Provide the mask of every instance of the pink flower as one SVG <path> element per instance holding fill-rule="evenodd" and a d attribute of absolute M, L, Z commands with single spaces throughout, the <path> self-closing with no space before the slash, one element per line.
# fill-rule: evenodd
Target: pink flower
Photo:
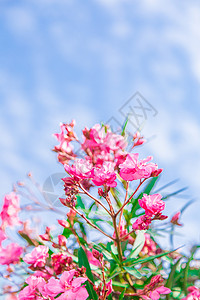
<path fill-rule="evenodd" d="M 107 283 L 106 284 L 106 289 L 108 290 L 106 296 L 110 295 L 112 292 L 112 280 L 111 280 Z"/>
<path fill-rule="evenodd" d="M 62 235 L 58 235 L 58 244 L 61 246 L 66 246 L 67 241 L 66 237 Z"/>
<path fill-rule="evenodd" d="M 149 284 L 145 286 L 146 287 L 142 290 L 138 292 L 138 295 L 144 299 L 147 300 L 156 300 L 160 299 L 160 295 L 163 294 L 168 294 L 172 291 L 170 289 L 163 286 L 162 284 L 163 280 L 161 277 L 161 275 L 157 275 L 153 277 L 152 278 Z"/>
<path fill-rule="evenodd" d="M 90 263 L 95 266 L 100 267 L 101 267 L 101 265 L 100 261 L 96 258 L 94 256 L 92 252 L 88 251 L 87 250 L 87 255 L 89 263 Z"/>
<path fill-rule="evenodd" d="M 200 298 L 200 289 L 198 289 L 198 288 L 194 286 L 190 286 L 188 289 L 189 294 L 184 298 L 181 300 L 199 300 Z"/>
<path fill-rule="evenodd" d="M 71 153 L 73 149 L 72 145 L 69 143 L 73 140 L 77 138 L 76 137 L 73 131 L 73 126 L 74 128 L 75 123 L 73 120 L 71 124 L 66 124 L 60 123 L 60 125 L 61 133 L 57 133 L 53 135 L 57 138 L 56 139 L 61 143 L 57 146 L 55 146 L 55 150 L 58 151 L 62 151 L 67 153 Z M 65 132 L 66 131 L 68 132 Z"/>
<path fill-rule="evenodd" d="M 43 295 L 46 296 L 50 296 L 54 297 L 58 295 L 59 293 L 63 292 L 63 289 L 60 284 L 59 280 L 52 277 L 52 278 L 49 279 L 47 284 L 46 285 L 45 284 L 43 288 L 44 290 Z"/>
<path fill-rule="evenodd" d="M 154 171 L 158 169 L 158 167 L 156 164 L 152 163 L 146 163 L 153 159 L 150 156 L 140 161 L 138 160 L 139 156 L 139 154 L 137 153 L 131 153 L 133 154 L 128 154 L 125 161 L 121 164 L 119 166 L 121 170 L 120 171 L 120 175 L 122 179 L 129 181 L 146 178 L 149 178 Z"/>
<path fill-rule="evenodd" d="M 158 214 L 165 208 L 165 204 L 163 200 L 161 200 L 162 196 L 160 194 L 156 194 L 150 195 L 144 194 L 142 198 L 138 200 L 140 206 L 145 210 L 145 214 L 149 215 L 150 216 Z"/>
<path fill-rule="evenodd" d="M 19 246 L 19 245 L 15 243 L 11 243 L 4 248 L 0 248 L 0 264 L 3 265 L 8 265 L 12 263 L 18 263 L 21 255 L 23 251 L 23 248 Z"/>
<path fill-rule="evenodd" d="M 72 262 L 73 261 L 71 257 L 66 255 L 66 253 L 61 253 L 61 252 L 56 254 L 56 253 L 51 256 L 51 263 L 53 267 L 54 271 L 56 274 L 57 275 L 61 274 L 66 268 L 66 266 L 69 267 L 71 266 Z"/>
<path fill-rule="evenodd" d="M 181 213 L 182 212 L 177 212 L 172 218 L 170 222 L 175 225 L 182 226 L 181 222 L 180 224 L 179 221 L 180 217 Z"/>
<path fill-rule="evenodd" d="M 27 300 L 44 299 L 42 298 L 37 296 L 39 290 L 40 294 L 41 293 L 43 292 L 43 288 L 46 283 L 44 279 L 41 277 L 37 277 L 33 275 L 26 280 L 26 282 L 28 285 L 20 292 L 18 297 L 19 299 L 20 300 Z"/>
<path fill-rule="evenodd" d="M 12 193 L 8 194 L 4 197 L 4 201 L 1 213 L 0 215 L 2 220 L 2 225 L 1 225 L 3 229 L 7 227 L 7 226 L 11 226 L 12 227 L 21 224 L 21 223 L 18 217 L 18 212 L 20 211 L 19 200 L 19 196 L 14 192 L 10 192 Z"/>
<path fill-rule="evenodd" d="M 114 171 L 113 163 L 109 162 L 105 162 L 102 166 L 101 168 L 97 168 L 93 169 L 92 176 L 92 181 L 96 186 L 100 186 L 105 184 L 106 185 L 110 187 L 115 187 L 117 186 L 117 182 L 115 181 L 117 177 L 115 172 Z"/>
<path fill-rule="evenodd" d="M 37 247 L 33 249 L 31 253 L 25 255 L 24 260 L 26 263 L 30 264 L 34 267 L 41 267 L 45 266 L 46 260 L 47 257 L 49 256 L 48 251 L 49 251 L 48 247 L 40 245 L 40 246 Z"/>
<path fill-rule="evenodd" d="M 88 278 L 80 277 L 73 279 L 74 276 L 76 271 L 74 269 L 69 271 L 64 271 L 60 279 L 60 281 L 59 283 L 54 281 L 53 289 L 59 289 L 59 287 L 61 288 L 60 292 L 64 292 L 56 299 L 61 300 L 86 300 L 88 297 L 89 296 L 85 286 L 81 286 L 81 284 L 85 282 L 87 279 Z"/>
<path fill-rule="evenodd" d="M 138 217 L 138 219 L 134 222 L 132 226 L 133 230 L 145 230 L 149 229 L 149 227 L 151 223 L 151 217 L 146 215 L 141 215 L 143 216 Z"/>
<path fill-rule="evenodd" d="M 82 159 L 76 159 L 73 165 L 71 166 L 67 164 L 64 165 L 66 172 L 67 172 L 71 175 L 75 177 L 75 179 L 81 179 L 90 178 L 91 176 L 91 171 L 93 166 L 92 165 L 88 160 Z"/>

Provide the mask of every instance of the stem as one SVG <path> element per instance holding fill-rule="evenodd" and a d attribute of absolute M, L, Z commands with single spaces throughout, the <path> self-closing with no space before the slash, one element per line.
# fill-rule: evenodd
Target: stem
<path fill-rule="evenodd" d="M 91 226 L 102 233 L 103 234 L 114 241 L 115 241 L 115 239 L 107 234 L 102 230 L 95 225 L 90 221 L 81 213 L 75 208 L 73 207 L 72 209 L 80 216 Z"/>
<path fill-rule="evenodd" d="M 121 208 L 120 208 L 116 214 L 116 216 L 122 211 L 124 207 L 128 204 L 139 189 L 142 184 L 146 180 L 145 178 L 142 182 L 140 179 L 140 182 L 137 188 L 136 189 L 128 199 L 125 203 L 124 201 L 124 203 Z"/>
<path fill-rule="evenodd" d="M 123 213 L 124 206 L 120 213 L 119 222 L 118 228 L 119 230 L 119 236 L 120 234 L 120 225 Z M 124 201 L 124 204 L 127 200 L 128 194 L 129 182 L 128 180 L 126 188 L 126 193 Z"/>
<path fill-rule="evenodd" d="M 121 241 L 132 233 L 136 231 L 134 230 L 131 231 L 122 237 L 120 237 L 120 241 Z"/>
<path fill-rule="evenodd" d="M 116 222 L 116 215 L 114 215 L 113 217 L 112 215 L 114 229 L 115 231 L 116 239 L 115 239 L 117 246 L 117 247 L 119 258 L 121 262 L 123 261 L 122 252 L 121 244 L 118 232 L 118 230 Z"/>
<path fill-rule="evenodd" d="M 100 201 L 89 193 L 85 188 L 84 190 L 84 187 L 80 184 L 82 183 L 79 184 L 80 188 L 84 191 L 84 193 L 94 200 L 94 201 L 104 208 L 105 211 L 106 209 L 106 212 L 110 215 L 111 215 L 110 211 L 100 202 L 102 201 Z"/>

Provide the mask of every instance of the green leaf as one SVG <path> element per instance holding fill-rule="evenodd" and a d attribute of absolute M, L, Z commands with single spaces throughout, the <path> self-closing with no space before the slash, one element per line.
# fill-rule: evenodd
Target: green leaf
<path fill-rule="evenodd" d="M 69 237 L 72 233 L 71 229 L 67 228 L 64 228 L 62 235 L 66 237 L 66 238 L 70 238 Z"/>
<path fill-rule="evenodd" d="M 77 195 L 76 197 L 77 201 L 77 207 L 81 207 L 79 208 L 85 209 L 85 206 L 80 196 L 81 195 Z"/>
<path fill-rule="evenodd" d="M 94 283 L 94 279 L 91 270 L 86 253 L 85 252 L 81 246 L 78 251 L 78 261 L 79 267 L 80 267 L 84 266 L 86 269 L 86 274 L 89 279 Z M 98 298 L 96 292 L 94 290 L 92 285 L 87 281 L 86 282 L 86 287 L 89 294 L 89 298 L 95 300 L 99 299 Z"/>
<path fill-rule="evenodd" d="M 160 254 L 153 256 L 152 256 L 142 259 L 138 258 L 140 259 L 133 259 L 132 258 L 133 262 L 130 267 L 134 266 L 138 264 L 142 264 L 153 260 L 157 258 L 159 258 L 163 256 L 165 256 L 177 250 L 178 249 L 171 251 L 170 251 Z M 129 262 L 131 261 L 131 259 L 128 259 L 124 261 L 126 262 L 124 263 Z"/>
<path fill-rule="evenodd" d="M 125 295 L 126 287 L 121 294 L 120 293 L 119 300 L 125 299 L 124 298 L 124 293 Z"/>
<path fill-rule="evenodd" d="M 145 231 L 141 230 L 137 235 L 134 243 L 133 248 L 129 256 L 127 257 L 130 258 L 136 258 L 142 249 L 144 245 L 145 241 L 145 234 L 144 236 Z"/>
<path fill-rule="evenodd" d="M 142 274 L 137 270 L 131 267 L 124 267 L 124 270 L 133 276 L 139 279 L 143 278 L 142 277 Z"/>
<path fill-rule="evenodd" d="M 127 118 L 123 127 L 121 134 L 123 136 L 125 136 L 125 131 L 129 120 L 128 117 Z"/>

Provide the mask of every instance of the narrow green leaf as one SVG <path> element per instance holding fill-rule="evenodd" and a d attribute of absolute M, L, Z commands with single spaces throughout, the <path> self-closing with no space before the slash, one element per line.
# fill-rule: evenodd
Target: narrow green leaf
<path fill-rule="evenodd" d="M 135 266 L 133 265 L 141 264 L 154 260 L 154 259 L 159 258 L 163 256 L 165 256 L 177 250 L 178 249 L 171 251 L 170 251 L 160 254 L 153 256 L 148 257 L 143 259 L 135 259 L 134 263 L 129 266 L 130 267 Z M 126 264 L 127 259 L 125 262 Z"/>
<path fill-rule="evenodd" d="M 91 270 L 88 260 L 88 259 L 85 252 L 81 246 L 78 251 L 78 261 L 79 267 L 80 267 L 84 266 L 86 269 L 86 274 L 89 279 L 94 283 L 94 279 Z M 96 292 L 94 290 L 92 285 L 87 281 L 86 282 L 86 287 L 89 294 L 89 298 L 95 300 L 99 299 L 98 298 Z"/>
<path fill-rule="evenodd" d="M 120 293 L 119 300 L 125 299 L 124 298 L 124 293 L 125 295 L 126 287 L 121 294 Z"/>
<path fill-rule="evenodd" d="M 140 279 L 142 278 L 142 274 L 137 270 L 131 267 L 124 267 L 125 271 L 137 278 Z"/>

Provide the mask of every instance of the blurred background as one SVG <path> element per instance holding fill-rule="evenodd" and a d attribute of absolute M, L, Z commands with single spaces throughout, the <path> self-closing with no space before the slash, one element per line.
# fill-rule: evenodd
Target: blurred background
<path fill-rule="evenodd" d="M 188 208 L 180 221 L 185 224 L 177 245 L 184 244 L 190 245 L 195 242 L 200 242 L 199 226 L 200 146 L 200 1 L 150 0 L 137 1 L 129 0 L 98 0 L 94 1 L 50 0 L 32 0 L 26 1 L 0 0 L 0 140 L 0 192 L 1 198 L 10 191 L 14 182 L 18 180 L 23 180 L 27 172 L 31 171 L 36 179 L 43 185 L 49 175 L 64 171 L 62 167 L 57 163 L 56 156 L 51 150 L 57 142 L 51 134 L 59 131 L 59 122 L 69 122 L 73 119 L 77 121 L 76 130 L 80 137 L 80 130 L 85 126 L 92 126 L 96 123 L 109 120 L 123 124 L 124 120 L 123 110 L 135 106 L 136 117 L 133 126 L 129 125 L 129 131 L 135 132 L 135 122 L 142 122 L 142 132 L 148 140 L 147 144 L 141 147 L 141 158 L 151 154 L 160 167 L 165 168 L 160 182 L 164 184 L 177 178 L 181 179 L 173 186 L 173 191 L 188 185 L 188 190 L 173 198 L 167 205 L 167 213 L 171 215 L 184 205 L 187 200 L 196 199 L 195 203 Z M 139 109 L 136 97 L 132 98 L 136 103 L 126 102 L 137 92 L 147 110 Z"/>

